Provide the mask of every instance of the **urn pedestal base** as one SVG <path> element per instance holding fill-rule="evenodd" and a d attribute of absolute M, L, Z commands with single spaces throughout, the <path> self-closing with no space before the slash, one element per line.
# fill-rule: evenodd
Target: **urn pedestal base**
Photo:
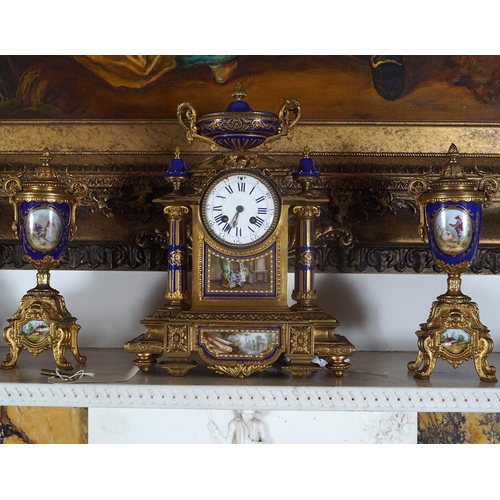
<path fill-rule="evenodd" d="M 480 379 L 485 382 L 497 382 L 496 374 L 496 368 L 488 364 L 487 358 L 493 349 L 493 342 L 489 334 L 489 330 L 480 322 L 478 305 L 464 295 L 454 297 L 443 295 L 434 302 L 427 322 L 420 325 L 420 329 L 416 333 L 418 340 L 418 353 L 415 361 L 408 363 L 408 370 L 415 371 L 414 378 L 421 379 L 428 379 L 433 371 L 438 358 L 443 359 L 456 368 L 465 361 L 472 358 Z M 417 369 L 422 365 L 421 369 Z"/>
<path fill-rule="evenodd" d="M 9 325 L 3 331 L 3 338 L 8 343 L 10 350 L 0 368 L 5 369 L 12 369 L 16 364 L 21 350 L 26 350 L 36 357 L 45 350 L 51 348 L 57 368 L 61 370 L 72 370 L 72 365 L 66 360 L 66 349 L 70 350 L 78 363 L 86 363 L 86 357 L 80 354 L 77 343 L 77 337 L 80 327 L 76 322 L 77 320 L 67 310 L 64 299 L 57 291 L 49 286 L 49 271 L 38 271 L 37 278 L 38 286 L 27 292 L 20 302 L 18 310 L 8 321 Z"/>

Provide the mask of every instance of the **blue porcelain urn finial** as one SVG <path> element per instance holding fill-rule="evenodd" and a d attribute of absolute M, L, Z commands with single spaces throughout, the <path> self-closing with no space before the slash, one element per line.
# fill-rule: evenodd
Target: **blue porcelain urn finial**
<path fill-rule="evenodd" d="M 314 165 L 314 161 L 309 156 L 310 152 L 310 148 L 306 146 L 303 151 L 304 155 L 299 162 L 298 170 L 293 174 L 294 179 L 302 186 L 302 191 L 299 195 L 307 197 L 313 197 L 317 195 L 311 190 L 311 186 L 314 179 L 318 178 L 320 174 L 316 169 Z"/>
<path fill-rule="evenodd" d="M 175 157 L 171 161 L 168 170 L 163 174 L 166 176 L 180 176 L 184 177 L 190 174 L 187 172 L 184 160 L 180 158 L 180 148 L 176 146 L 175 153 Z"/>
<path fill-rule="evenodd" d="M 189 173 L 186 168 L 185 162 L 180 156 L 180 148 L 176 146 L 175 153 L 175 157 L 170 162 L 168 170 L 164 172 L 164 176 L 173 187 L 175 193 L 177 193 L 179 190 L 183 181 L 189 177 Z"/>
<path fill-rule="evenodd" d="M 295 175 L 299 177 L 304 176 L 310 176 L 317 177 L 321 174 L 315 169 L 314 162 L 309 156 L 310 152 L 310 148 L 307 146 L 305 146 L 303 152 L 304 157 L 300 160 L 298 169 Z"/>

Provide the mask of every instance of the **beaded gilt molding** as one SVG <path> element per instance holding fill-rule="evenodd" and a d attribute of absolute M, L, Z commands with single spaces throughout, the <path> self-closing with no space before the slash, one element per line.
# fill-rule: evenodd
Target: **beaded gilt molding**
<path fill-rule="evenodd" d="M 499 124 L 313 122 L 298 123 L 291 141 L 283 139 L 274 143 L 269 151 L 263 151 L 277 161 L 283 191 L 294 188 L 290 173 L 295 169 L 306 145 L 321 176 L 313 187 L 331 200 L 316 223 L 316 268 L 319 273 L 432 273 L 438 271 L 428 246 L 420 242 L 418 231 L 418 215 L 414 201 L 407 191 L 408 184 L 414 177 L 430 170 L 437 174 L 447 159 L 447 151 L 453 141 L 461 154 L 460 162 L 470 174 L 477 168 L 500 177 L 500 150 L 494 150 L 500 142 Z M 62 259 L 61 269 L 164 270 L 165 266 L 167 235 L 161 207 L 152 202 L 169 190 L 163 175 L 178 146 L 189 170 L 213 154 L 204 143 L 189 145 L 178 122 L 171 120 L 159 121 L 2 121 L 0 139 L 0 183 L 25 168 L 29 172 L 38 165 L 42 151 L 47 147 L 52 157 L 52 164 L 61 170 L 80 176 L 89 185 L 89 191 L 78 210 L 78 231 L 75 239 L 68 247 Z M 496 199 L 485 209 L 480 247 L 469 273 L 500 274 L 500 200 Z M 9 269 L 27 268 L 19 242 L 15 238 L 11 227 L 13 213 L 3 192 L 0 196 L 0 268 Z M 294 241 L 290 240 L 291 258 L 293 254 Z"/>

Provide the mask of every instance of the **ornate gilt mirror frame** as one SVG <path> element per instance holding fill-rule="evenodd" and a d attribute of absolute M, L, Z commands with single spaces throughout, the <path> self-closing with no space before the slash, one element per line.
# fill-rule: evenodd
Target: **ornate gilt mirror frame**
<path fill-rule="evenodd" d="M 295 127 L 293 141 L 280 140 L 267 153 L 283 165 L 283 171 L 295 170 L 306 146 L 322 174 L 316 187 L 331 200 L 316 224 L 317 272 L 376 273 L 422 273 L 438 271 L 428 246 L 420 241 L 418 230 L 419 218 L 414 200 L 407 192 L 408 183 L 415 177 L 431 170 L 437 177 L 452 142 L 457 145 L 464 168 L 472 172 L 475 167 L 494 175 L 500 175 L 500 128 L 498 124 L 415 122 L 406 123 L 302 121 Z M 161 208 L 152 202 L 170 189 L 162 176 L 178 147 L 188 168 L 203 161 L 215 153 L 206 145 L 195 141 L 191 146 L 177 121 L 91 121 L 15 120 L 2 121 L 0 139 L 0 183 L 25 168 L 34 170 L 44 149 L 49 149 L 55 167 L 78 175 L 89 185 L 89 191 L 78 210 L 78 232 L 62 258 L 60 269 L 165 270 L 166 227 Z M 494 198 L 484 214 L 480 248 L 469 272 L 495 274 L 500 273 L 500 202 Z M 12 210 L 3 192 L 0 197 L 0 269 L 29 268 L 24 261 L 22 249 L 12 230 Z M 290 241 L 290 270 L 293 266 L 293 241 Z"/>

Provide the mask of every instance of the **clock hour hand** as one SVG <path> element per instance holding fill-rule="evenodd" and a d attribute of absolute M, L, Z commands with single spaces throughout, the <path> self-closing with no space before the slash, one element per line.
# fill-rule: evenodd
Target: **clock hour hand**
<path fill-rule="evenodd" d="M 244 210 L 244 207 L 240 205 L 239 204 L 236 208 L 236 212 L 232 219 L 231 220 L 230 225 L 232 225 L 232 227 L 236 227 L 239 214 L 240 213 Z"/>

